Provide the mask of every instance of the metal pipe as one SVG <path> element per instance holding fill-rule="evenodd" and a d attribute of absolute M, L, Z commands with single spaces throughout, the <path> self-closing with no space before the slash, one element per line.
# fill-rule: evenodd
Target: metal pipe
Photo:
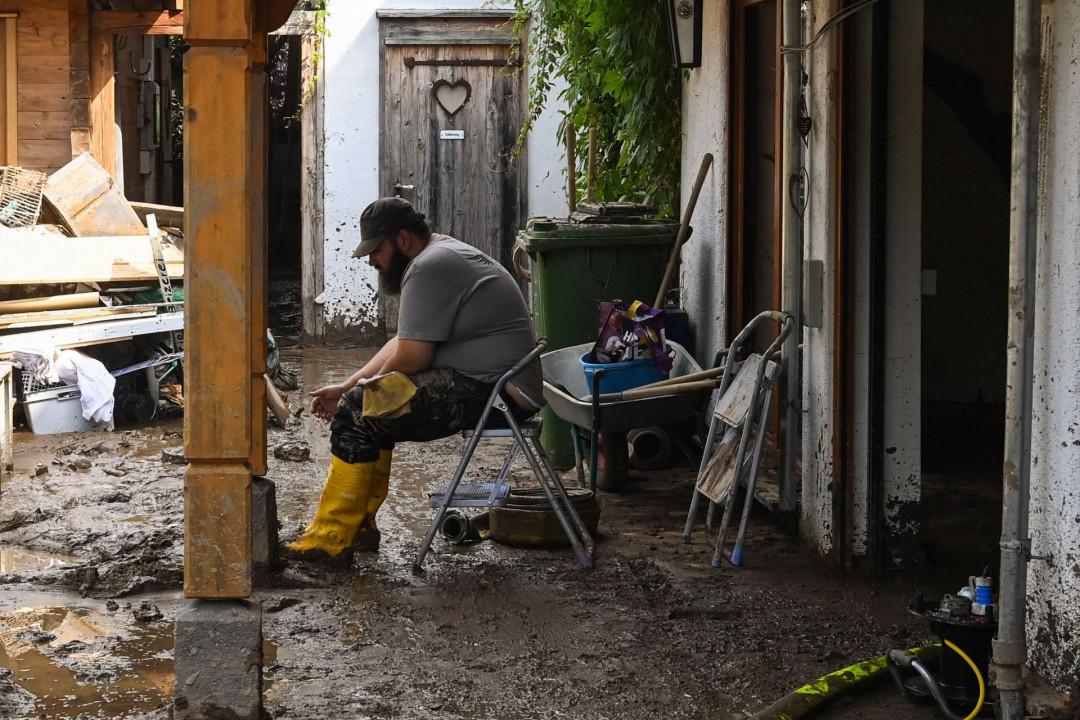
<path fill-rule="evenodd" d="M 672 442 L 671 435 L 663 427 L 654 426 L 631 430 L 626 437 L 630 448 L 629 464 L 636 469 L 648 471 L 665 469 L 670 462 L 672 455 Z"/>
<path fill-rule="evenodd" d="M 782 303 L 785 310 L 795 318 L 797 326 L 801 328 L 801 290 L 802 234 L 801 219 L 796 211 L 793 198 L 786 196 L 792 191 L 801 166 L 801 144 L 797 126 L 799 92 L 802 70 L 800 53 L 787 53 L 783 55 L 782 152 L 782 168 L 783 188 L 787 202 L 782 202 Z M 782 360 L 785 374 L 783 409 L 783 461 L 780 480 L 780 509 L 784 511 L 796 510 L 797 484 L 796 465 L 800 435 L 801 396 L 799 343 L 801 332 L 792 332 L 784 344 Z M 785 46 L 801 45 L 801 0 L 782 0 L 782 39 Z"/>
<path fill-rule="evenodd" d="M 762 417 L 758 424 L 759 428 L 754 447 L 749 473 L 747 477 L 744 504 L 735 544 L 729 556 L 730 563 L 734 566 L 740 567 L 747 533 L 749 520 L 752 510 L 758 470 L 763 446 L 772 406 L 772 389 L 770 386 L 764 393 Z"/>
<path fill-rule="evenodd" d="M 1027 658 L 1025 623 L 1028 540 L 1027 533 L 1030 456 L 1030 422 L 1032 402 L 1034 274 L 1037 223 L 1040 38 L 1041 3 L 1037 0 L 1015 0 L 1013 79 L 1013 123 L 1012 142 L 1006 398 L 1006 425 L 1003 470 L 1003 493 L 998 632 L 993 644 L 994 683 L 999 693 L 999 718 L 1017 720 L 1025 716 L 1022 670 Z"/>

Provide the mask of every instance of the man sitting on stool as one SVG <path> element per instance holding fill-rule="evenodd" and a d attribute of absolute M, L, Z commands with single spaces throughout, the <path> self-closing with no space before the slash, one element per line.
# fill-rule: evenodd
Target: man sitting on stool
<path fill-rule="evenodd" d="M 361 241 L 354 253 L 379 271 L 387 292 L 401 295 L 397 336 L 386 343 L 367 364 L 343 382 L 311 392 L 313 414 L 330 422 L 332 459 L 314 520 L 299 538 L 285 546 L 289 554 L 305 559 L 350 561 L 354 550 L 377 549 L 379 538 L 374 516 L 387 496 L 392 452 L 396 442 L 436 440 L 475 426 L 497 379 L 534 348 L 535 339 L 526 303 L 514 278 L 499 264 L 484 253 L 454 238 L 433 233 L 423 214 L 402 198 L 382 198 L 370 204 L 361 214 Z M 520 371 L 506 386 L 506 401 L 520 421 L 534 414 L 542 404 L 542 372 L 538 361 Z"/>

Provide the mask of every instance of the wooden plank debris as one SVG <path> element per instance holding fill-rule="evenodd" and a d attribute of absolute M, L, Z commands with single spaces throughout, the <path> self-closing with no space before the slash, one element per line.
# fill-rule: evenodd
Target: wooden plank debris
<path fill-rule="evenodd" d="M 101 304 L 99 292 L 87 292 L 47 297 L 30 298 L 15 300 L 0 301 L 0 315 L 20 314 L 35 314 L 46 311 L 68 310 L 78 308 L 93 308 Z M 0 326 L 9 319 L 0 316 Z"/>
<path fill-rule="evenodd" d="M 158 313 L 161 304 L 140 304 L 106 307 L 82 308 L 63 310 L 0 315 L 0 331 L 19 328 L 67 325 L 78 325 L 138 316 L 151 316 Z"/>
<path fill-rule="evenodd" d="M 48 284 L 72 282 L 106 282 L 158 280 L 151 247 L 144 230 L 138 237 L 69 237 L 46 235 L 28 235 L 25 243 L 15 242 L 12 235 L 0 235 L 0 285 Z M 163 251 L 170 278 L 182 278 L 184 271 L 183 253 L 172 244 L 163 244 Z"/>
<path fill-rule="evenodd" d="M 89 154 L 83 153 L 49 177 L 45 187 L 44 196 L 66 227 L 76 236 L 102 236 L 145 235 L 146 229 L 109 173 Z"/>
<path fill-rule="evenodd" d="M 184 230 L 184 211 L 183 207 L 131 201 L 131 206 L 144 225 L 147 223 L 146 216 L 153 213 L 156 217 L 158 226 L 175 228 Z"/>
<path fill-rule="evenodd" d="M 103 33 L 135 35 L 183 35 L 184 16 L 183 11 L 103 10 L 90 12 L 92 31 Z"/>

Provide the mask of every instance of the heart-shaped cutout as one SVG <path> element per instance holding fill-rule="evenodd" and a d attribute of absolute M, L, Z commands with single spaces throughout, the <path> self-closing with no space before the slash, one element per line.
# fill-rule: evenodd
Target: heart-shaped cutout
<path fill-rule="evenodd" d="M 465 79 L 459 79 L 453 82 L 442 79 L 434 81 L 433 90 L 436 101 L 450 116 L 454 116 L 467 103 L 471 96 L 471 86 Z"/>

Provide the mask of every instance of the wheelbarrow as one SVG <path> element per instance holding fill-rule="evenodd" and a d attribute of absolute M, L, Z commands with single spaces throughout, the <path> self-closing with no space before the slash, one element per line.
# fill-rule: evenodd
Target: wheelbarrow
<path fill-rule="evenodd" d="M 579 359 L 593 348 L 594 343 L 590 342 L 544 353 L 541 359 L 544 377 L 544 397 L 552 411 L 560 418 L 570 424 L 574 443 L 575 460 L 579 481 L 584 485 L 583 457 L 581 431 L 587 430 L 591 439 L 589 453 L 589 488 L 595 492 L 597 485 L 598 438 L 600 433 L 623 433 L 638 428 L 653 426 L 671 426 L 693 418 L 702 410 L 703 400 L 699 393 L 675 393 L 646 398 L 625 400 L 607 400 L 599 390 L 603 369 L 593 375 L 593 387 L 588 386 Z M 685 348 L 669 339 L 668 345 L 674 353 L 670 378 L 699 373 L 702 369 Z M 685 443 L 679 433 L 672 433 L 672 439 L 694 464 L 698 456 Z"/>

